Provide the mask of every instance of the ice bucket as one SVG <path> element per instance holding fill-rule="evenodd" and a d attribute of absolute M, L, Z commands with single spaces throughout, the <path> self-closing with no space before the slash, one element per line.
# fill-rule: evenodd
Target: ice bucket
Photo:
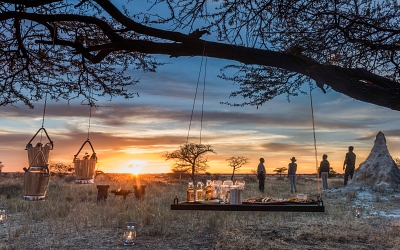
<path fill-rule="evenodd" d="M 95 173 L 95 168 L 97 161 L 97 156 L 91 143 L 88 138 L 82 145 L 77 154 L 75 155 L 73 160 L 75 173 L 75 183 L 78 184 L 92 184 L 94 183 Z M 87 142 L 88 143 L 92 150 L 92 154 L 91 156 L 87 153 L 86 152 L 82 159 L 77 158 L 77 157 Z"/>
<path fill-rule="evenodd" d="M 37 200 L 43 200 L 45 199 L 49 181 L 50 176 L 48 172 L 40 171 L 29 171 L 24 173 L 24 197 L 23 195 L 24 200 L 34 201 Z"/>
<path fill-rule="evenodd" d="M 74 161 L 75 175 L 75 179 L 77 184 L 90 184 L 94 183 L 95 172 L 96 158 L 85 158 L 84 156 L 84 159 L 75 159 Z"/>
<path fill-rule="evenodd" d="M 46 163 L 44 166 L 30 166 L 28 169 L 24 168 L 25 171 L 24 176 L 24 194 L 23 199 L 28 201 L 45 200 L 50 177 L 50 174 Z M 37 163 L 42 162 L 42 163 L 47 161 L 45 158 L 46 153 L 42 151 L 37 151 L 36 156 L 32 159 L 31 163 Z M 28 147 L 28 156 L 30 151 Z M 40 161 L 36 159 L 41 158 Z"/>
<path fill-rule="evenodd" d="M 53 142 L 50 138 L 47 132 L 43 126 L 36 133 L 28 143 L 27 142 L 26 149 L 28 154 L 28 158 L 29 168 L 23 168 L 25 172 L 24 175 L 24 194 L 23 199 L 30 201 L 43 200 L 46 198 L 46 194 L 49 182 L 50 174 L 48 167 L 48 162 L 50 154 L 50 150 L 52 150 L 54 146 Z M 41 143 L 41 139 L 34 147 L 31 143 L 40 131 L 44 132 L 47 137 L 49 142 L 44 145 Z"/>
<path fill-rule="evenodd" d="M 27 145 L 26 149 L 28 153 L 28 157 L 29 165 L 34 168 L 41 168 L 47 165 L 50 153 L 51 147 L 50 149 L 50 144 L 46 144 L 46 145 L 42 147 L 42 145 L 40 142 L 34 147 L 30 144 Z M 43 154 L 43 157 L 39 156 L 40 157 L 36 157 L 40 150 Z"/>

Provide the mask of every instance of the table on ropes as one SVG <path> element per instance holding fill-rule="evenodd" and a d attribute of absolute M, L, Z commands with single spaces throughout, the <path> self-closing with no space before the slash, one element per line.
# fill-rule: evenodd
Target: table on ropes
<path fill-rule="evenodd" d="M 284 202 L 268 204 L 266 203 L 245 203 L 238 205 L 225 204 L 221 204 L 217 202 L 207 202 L 209 201 L 201 202 L 178 202 L 174 199 L 174 204 L 171 204 L 171 210 L 193 210 L 216 211 L 260 211 L 283 212 L 325 212 L 325 208 L 323 204 L 322 200 L 317 203 L 300 203 Z"/>

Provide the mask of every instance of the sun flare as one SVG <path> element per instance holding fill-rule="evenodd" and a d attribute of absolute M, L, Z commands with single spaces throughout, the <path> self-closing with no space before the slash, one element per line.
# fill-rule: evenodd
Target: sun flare
<path fill-rule="evenodd" d="M 135 161 L 130 161 L 128 165 L 128 172 L 133 174 L 136 175 L 140 174 L 145 166 L 147 165 L 147 162 L 138 160 L 133 160 Z"/>

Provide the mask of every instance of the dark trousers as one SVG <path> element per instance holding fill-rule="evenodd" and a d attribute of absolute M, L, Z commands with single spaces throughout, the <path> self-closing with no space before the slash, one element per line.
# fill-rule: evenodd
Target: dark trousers
<path fill-rule="evenodd" d="M 259 183 L 259 190 L 262 192 L 264 192 L 265 176 L 261 175 L 258 175 Z"/>
<path fill-rule="evenodd" d="M 347 165 L 345 169 L 344 180 L 344 186 L 346 186 L 348 181 L 349 175 L 350 177 L 350 181 L 353 177 L 355 166 L 353 165 Z"/>

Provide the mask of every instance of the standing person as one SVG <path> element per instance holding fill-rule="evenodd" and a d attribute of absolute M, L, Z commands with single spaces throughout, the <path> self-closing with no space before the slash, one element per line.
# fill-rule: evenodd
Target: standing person
<path fill-rule="evenodd" d="M 257 176 L 259 180 L 259 190 L 264 193 L 264 183 L 266 175 L 266 171 L 264 165 L 264 158 L 260 158 L 260 162 L 257 169 Z"/>
<path fill-rule="evenodd" d="M 297 164 L 295 162 L 297 161 L 295 157 L 293 157 L 289 160 L 291 160 L 291 163 L 289 163 L 288 168 L 288 176 L 290 183 L 291 193 L 296 192 L 297 192 L 296 185 L 296 178 Z"/>
<path fill-rule="evenodd" d="M 325 153 L 322 157 L 323 160 L 320 162 L 319 173 L 320 178 L 322 178 L 323 188 L 323 190 L 328 189 L 328 182 L 327 182 L 330 169 L 330 164 L 328 160 L 327 159 L 328 156 Z"/>
<path fill-rule="evenodd" d="M 356 156 L 353 152 L 354 148 L 353 146 L 349 146 L 348 150 L 350 151 L 347 153 L 346 154 L 343 166 L 343 170 L 345 170 L 344 177 L 344 186 L 346 186 L 348 181 L 348 179 L 349 175 L 351 180 L 353 177 L 355 166 Z"/>

